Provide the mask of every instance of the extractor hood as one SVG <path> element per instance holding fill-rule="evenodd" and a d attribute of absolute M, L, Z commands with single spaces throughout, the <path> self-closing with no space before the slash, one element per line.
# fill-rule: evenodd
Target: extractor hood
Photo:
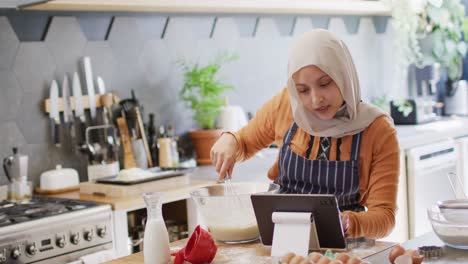
<path fill-rule="evenodd" d="M 27 6 L 36 4 L 41 3 L 47 2 L 47 0 L 0 0 L 0 9 L 19 9 Z"/>

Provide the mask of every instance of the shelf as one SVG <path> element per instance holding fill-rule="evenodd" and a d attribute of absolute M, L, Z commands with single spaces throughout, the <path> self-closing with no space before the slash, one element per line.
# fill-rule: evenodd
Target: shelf
<path fill-rule="evenodd" d="M 348 15 L 371 16 L 389 16 L 391 13 L 391 8 L 382 1 L 348 0 L 250 0 L 51 0 L 46 3 L 39 4 L 22 8 L 26 10 L 61 11 L 119 11 L 142 12 L 177 13 L 190 13 L 243 14 L 270 14 L 319 15 Z"/>

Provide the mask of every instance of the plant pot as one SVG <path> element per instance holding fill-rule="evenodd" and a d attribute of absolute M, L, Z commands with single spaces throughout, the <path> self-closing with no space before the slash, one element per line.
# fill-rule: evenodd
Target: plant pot
<path fill-rule="evenodd" d="M 211 148 L 214 144 L 221 134 L 223 130 L 219 129 L 210 129 L 208 130 L 193 130 L 189 132 L 190 138 L 195 148 L 197 164 L 200 165 L 211 165 L 210 152 Z"/>

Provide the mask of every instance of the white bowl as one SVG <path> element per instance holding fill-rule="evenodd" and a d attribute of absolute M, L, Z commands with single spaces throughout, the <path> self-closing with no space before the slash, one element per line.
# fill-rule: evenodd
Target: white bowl
<path fill-rule="evenodd" d="M 468 217 L 466 217 L 466 212 L 463 210 L 454 210 L 442 212 L 437 207 L 433 207 L 435 208 L 428 209 L 428 217 L 435 233 L 446 245 L 454 248 L 463 249 L 468 249 Z"/>
<path fill-rule="evenodd" d="M 461 223 L 467 223 L 468 215 L 468 199 L 455 199 L 457 200 L 453 200 L 439 201 L 437 203 L 438 207 L 446 219 L 452 222 Z"/>

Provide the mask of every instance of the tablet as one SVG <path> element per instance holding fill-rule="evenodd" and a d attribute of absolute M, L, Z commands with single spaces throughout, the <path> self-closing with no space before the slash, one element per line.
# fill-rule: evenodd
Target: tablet
<path fill-rule="evenodd" d="M 272 221 L 272 212 L 296 212 L 313 213 L 320 248 L 341 249 L 346 249 L 346 244 L 339 214 L 339 208 L 335 196 L 326 194 L 253 194 L 251 198 L 254 210 L 260 233 L 261 240 L 264 245 L 272 245 L 274 225 Z"/>

